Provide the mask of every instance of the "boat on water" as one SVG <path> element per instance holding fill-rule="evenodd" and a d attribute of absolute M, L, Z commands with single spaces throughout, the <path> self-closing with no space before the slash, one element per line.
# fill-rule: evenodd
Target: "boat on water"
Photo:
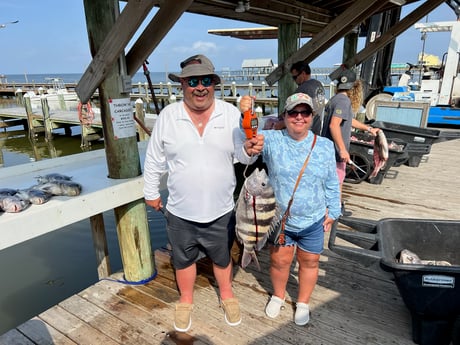
<path fill-rule="evenodd" d="M 47 87 L 39 87 L 37 92 L 33 91 L 28 91 L 24 93 L 24 96 L 30 97 L 32 109 L 34 110 L 41 107 L 41 103 L 43 96 L 47 101 L 50 109 L 61 109 L 64 103 L 69 104 L 69 102 L 75 102 L 75 108 L 79 100 L 78 96 L 75 91 L 69 91 L 66 87 L 63 79 L 59 77 L 46 77 L 45 80 Z M 15 93 L 22 92 L 21 89 L 17 89 Z"/>

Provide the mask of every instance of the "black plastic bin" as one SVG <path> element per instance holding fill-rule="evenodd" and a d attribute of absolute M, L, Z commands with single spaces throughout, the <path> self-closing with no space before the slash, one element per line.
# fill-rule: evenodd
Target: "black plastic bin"
<path fill-rule="evenodd" d="M 407 160 L 408 156 L 406 148 L 407 143 L 398 139 L 387 138 L 388 143 L 393 142 L 398 144 L 389 149 L 389 157 L 384 167 L 379 171 L 375 177 L 369 177 L 374 169 L 374 160 L 373 156 L 374 150 L 374 145 L 373 143 L 374 137 L 368 134 L 356 132 L 357 133 L 352 133 L 352 137 L 350 141 L 350 146 L 349 150 L 350 158 L 360 169 L 358 169 L 352 165 L 348 164 L 346 174 L 345 181 L 351 183 L 359 183 L 367 179 L 369 183 L 376 184 L 381 184 L 388 170 L 394 166 L 398 166 L 398 162 Z"/>
<path fill-rule="evenodd" d="M 378 121 L 372 123 L 373 127 L 382 129 L 387 137 L 397 138 L 406 142 L 407 144 L 408 159 L 404 163 L 412 167 L 418 167 L 424 154 L 430 154 L 432 144 L 436 142 L 440 137 L 441 131 L 436 129 L 422 128 L 414 126 L 404 125 L 390 122 Z"/>
<path fill-rule="evenodd" d="M 340 218 L 340 222 L 357 231 L 339 230 L 337 222 L 332 228 L 329 241 L 329 248 L 333 251 L 368 266 L 379 262 L 378 267 L 394 275 L 395 282 L 403 300 L 412 315 L 412 337 L 414 342 L 421 345 L 448 345 L 452 341 L 454 345 L 460 345 L 460 221 L 446 220 L 405 219 L 391 218 L 375 221 L 351 218 Z M 407 249 L 415 253 L 423 260 L 448 261 L 452 266 L 445 266 L 421 264 L 403 264 L 399 262 L 399 255 L 402 249 Z M 357 247 L 335 245 L 336 236 L 342 238 L 358 246 Z"/>

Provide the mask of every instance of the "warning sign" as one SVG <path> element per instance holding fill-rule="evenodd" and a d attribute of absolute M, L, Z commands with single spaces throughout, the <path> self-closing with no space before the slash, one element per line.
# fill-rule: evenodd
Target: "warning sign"
<path fill-rule="evenodd" d="M 111 117 L 114 133 L 114 138 L 118 139 L 136 136 L 136 129 L 135 122 L 133 116 L 133 108 L 131 102 L 129 98 L 122 99 L 110 99 L 109 102 Z"/>

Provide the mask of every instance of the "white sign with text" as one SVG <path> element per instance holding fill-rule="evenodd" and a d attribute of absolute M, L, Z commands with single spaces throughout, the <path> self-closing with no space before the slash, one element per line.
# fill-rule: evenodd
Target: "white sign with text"
<path fill-rule="evenodd" d="M 133 108 L 131 102 L 129 98 L 124 98 L 122 99 L 110 99 L 109 103 L 114 134 L 114 138 L 116 139 L 126 138 L 136 136 L 136 127 L 133 115 Z"/>

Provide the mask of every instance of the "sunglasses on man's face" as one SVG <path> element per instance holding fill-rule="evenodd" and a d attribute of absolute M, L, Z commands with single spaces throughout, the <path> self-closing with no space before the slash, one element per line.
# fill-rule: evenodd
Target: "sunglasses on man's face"
<path fill-rule="evenodd" d="M 312 112 L 308 110 L 300 110 L 302 111 L 296 110 L 289 110 L 291 111 L 287 111 L 287 115 L 292 118 L 296 118 L 298 115 L 299 114 L 304 118 L 306 118 L 312 115 Z"/>
<path fill-rule="evenodd" d="M 191 87 L 197 87 L 200 82 L 203 87 L 207 87 L 211 86 L 213 82 L 213 78 L 209 76 L 204 76 L 206 77 L 195 77 L 187 78 L 187 84 Z"/>

